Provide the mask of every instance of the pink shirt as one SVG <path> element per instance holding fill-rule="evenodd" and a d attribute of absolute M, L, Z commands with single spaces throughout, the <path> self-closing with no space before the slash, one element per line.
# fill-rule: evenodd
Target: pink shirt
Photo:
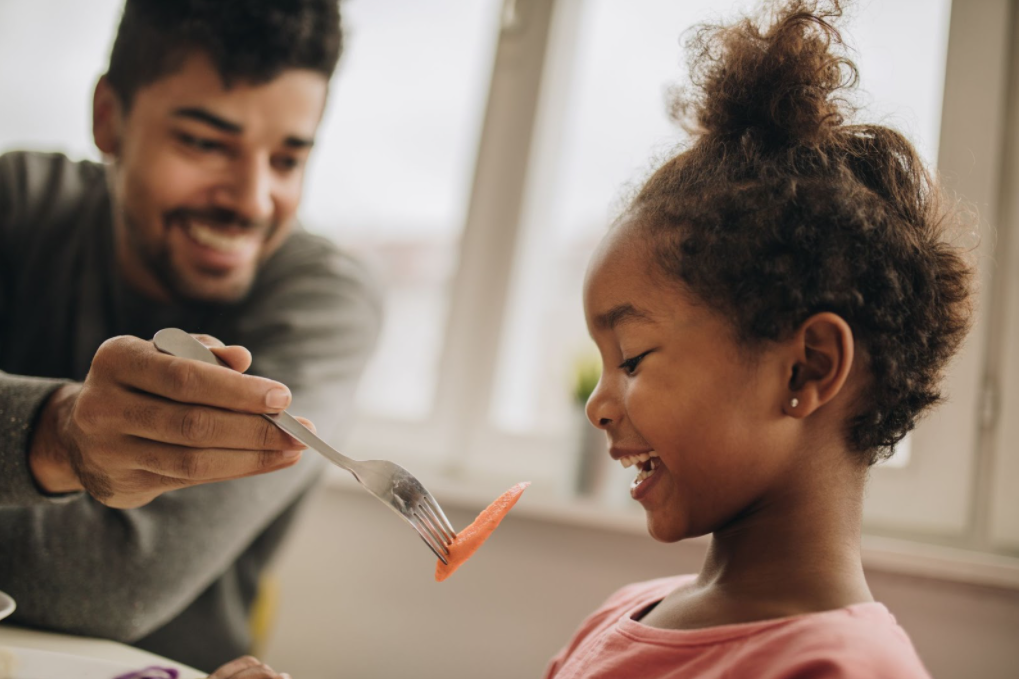
<path fill-rule="evenodd" d="M 829 611 L 751 623 L 727 625 L 695 630 L 669 630 L 652 628 L 631 618 L 682 584 L 691 581 L 692 575 L 631 584 L 615 593 L 585 621 L 569 644 L 550 662 L 545 679 L 615 679 L 626 678 L 653 679 L 864 679 L 930 679 L 907 635 L 881 603 L 863 603 Z"/>

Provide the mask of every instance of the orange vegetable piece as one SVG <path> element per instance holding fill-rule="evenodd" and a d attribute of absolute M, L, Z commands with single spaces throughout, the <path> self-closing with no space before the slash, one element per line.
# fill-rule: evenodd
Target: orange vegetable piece
<path fill-rule="evenodd" d="M 530 482 L 523 482 L 515 485 L 504 493 L 481 512 L 471 525 L 459 532 L 449 548 L 448 565 L 444 564 L 438 559 L 434 578 L 439 582 L 445 580 L 471 557 L 489 537 L 519 499 L 521 495 Z"/>

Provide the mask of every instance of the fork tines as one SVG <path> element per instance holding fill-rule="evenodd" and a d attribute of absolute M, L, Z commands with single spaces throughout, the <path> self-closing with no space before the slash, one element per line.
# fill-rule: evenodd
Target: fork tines
<path fill-rule="evenodd" d="M 412 511 L 411 522 L 424 541 L 443 564 L 448 564 L 447 558 L 449 554 L 448 546 L 457 535 L 442 510 L 431 496 L 425 495 L 420 503 L 416 503 Z"/>

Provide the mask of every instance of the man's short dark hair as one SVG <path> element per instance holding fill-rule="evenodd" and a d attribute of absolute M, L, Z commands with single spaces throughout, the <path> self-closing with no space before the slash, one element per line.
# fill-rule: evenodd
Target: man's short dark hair
<path fill-rule="evenodd" d="M 237 82 L 260 84 L 269 82 L 286 69 L 309 69 L 331 77 L 343 48 L 338 0 L 127 0 L 112 50 L 107 78 L 125 108 L 129 108 L 137 90 L 174 72 L 190 54 L 200 50 L 209 56 L 227 87 Z"/>

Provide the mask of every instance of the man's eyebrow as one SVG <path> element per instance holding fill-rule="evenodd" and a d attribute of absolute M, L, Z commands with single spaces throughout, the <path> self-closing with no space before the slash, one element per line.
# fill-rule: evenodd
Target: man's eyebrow
<path fill-rule="evenodd" d="M 596 317 L 595 322 L 596 327 L 603 329 L 611 330 L 621 323 L 637 321 L 640 322 L 648 322 L 652 321 L 651 314 L 629 303 L 623 303 L 612 308 L 606 312 Z"/>
<path fill-rule="evenodd" d="M 176 109 L 173 113 L 174 117 L 188 118 L 202 122 L 224 132 L 236 135 L 240 134 L 243 130 L 242 126 L 216 115 L 205 109 L 197 107 L 184 107 Z"/>
<path fill-rule="evenodd" d="M 243 127 L 239 124 L 227 120 L 205 109 L 197 107 L 185 107 L 176 109 L 173 113 L 174 117 L 188 118 L 202 122 L 229 134 L 238 135 L 243 132 Z M 291 135 L 284 139 L 284 146 L 297 150 L 309 148 L 314 144 L 315 140 Z"/>
<path fill-rule="evenodd" d="M 297 150 L 309 148 L 314 144 L 314 139 L 308 139 L 295 136 L 288 136 L 284 141 L 284 145 L 289 148 Z"/>

